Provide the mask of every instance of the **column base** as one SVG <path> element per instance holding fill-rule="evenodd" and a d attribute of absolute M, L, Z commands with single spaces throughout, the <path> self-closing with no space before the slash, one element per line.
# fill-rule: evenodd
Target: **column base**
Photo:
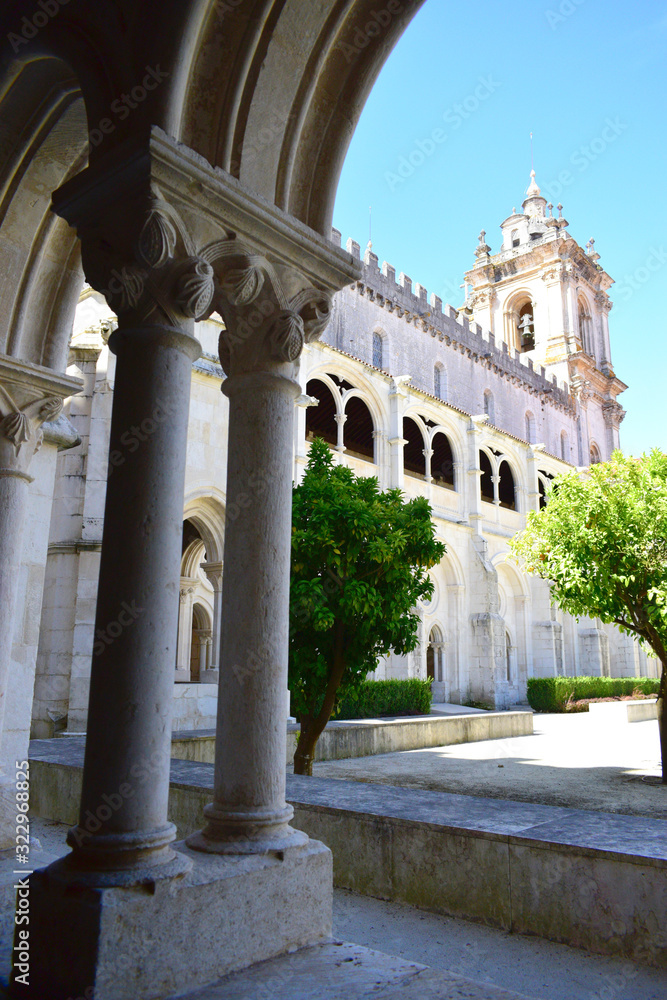
<path fill-rule="evenodd" d="M 200 683 L 219 684 L 219 671 L 216 667 L 216 669 L 210 669 L 204 670 L 200 672 Z"/>
<path fill-rule="evenodd" d="M 280 812 L 271 809 L 244 812 L 239 810 L 226 809 L 213 802 L 204 808 L 204 815 L 207 820 L 206 826 L 187 837 L 186 842 L 193 850 L 215 854 L 278 854 L 308 844 L 308 835 L 288 825 L 294 814 L 292 806 L 288 805 Z"/>
<path fill-rule="evenodd" d="M 191 679 L 191 673 L 189 669 L 183 668 L 176 668 L 174 674 L 174 681 L 177 683 L 190 683 Z"/>
<path fill-rule="evenodd" d="M 230 858 L 192 852 L 182 843 L 176 846 L 192 864 L 192 870 L 180 878 L 137 887 L 71 888 L 49 874 L 49 868 L 35 873 L 30 879 L 30 985 L 13 982 L 9 996 L 43 1000 L 67 1000 L 94 994 L 96 1000 L 146 1000 L 209 984 L 230 972 L 307 945 L 330 939 L 332 924 L 332 854 L 322 843 L 310 839 L 305 846 L 286 851 L 280 858 L 269 855 Z"/>

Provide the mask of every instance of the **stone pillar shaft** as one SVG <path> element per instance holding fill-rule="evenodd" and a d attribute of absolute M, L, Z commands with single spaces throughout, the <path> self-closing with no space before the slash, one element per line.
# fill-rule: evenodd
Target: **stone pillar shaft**
<path fill-rule="evenodd" d="M 88 730 L 79 823 L 67 838 L 74 851 L 72 865 L 117 871 L 175 860 L 169 845 L 176 830 L 167 820 L 172 707 L 187 426 L 192 361 L 201 348 L 194 338 L 172 328 L 118 329 L 109 340 L 117 362 L 109 453 L 119 451 L 125 460 L 115 465 L 107 487 L 88 718 Z M 126 446 L 128 434 L 142 443 L 134 449 Z"/>
<path fill-rule="evenodd" d="M 228 503 L 240 512 L 226 527 L 223 569 L 223 593 L 214 800 L 205 810 L 207 826 L 188 840 L 191 846 L 218 852 L 279 849 L 306 838 L 288 826 L 294 810 L 285 803 L 285 690 L 287 685 L 288 615 L 292 473 L 291 454 L 295 400 L 300 391 L 297 382 L 274 372 L 252 372 L 230 377 L 222 386 L 230 401 L 227 488 Z M 239 502 L 257 482 L 266 482 L 269 488 L 252 492 L 252 503 Z"/>
<path fill-rule="evenodd" d="M 14 618 L 22 549 L 23 530 L 28 499 L 28 485 L 31 479 L 26 473 L 9 469 L 0 469 L 0 674 L 0 733 L 3 725 L 14 628 Z"/>
<path fill-rule="evenodd" d="M 0 748 L 6 750 L 2 738 L 9 685 L 12 647 L 16 631 L 18 589 L 25 523 L 29 502 L 29 485 L 32 479 L 28 471 L 31 462 L 43 439 L 42 424 L 56 418 L 61 411 L 63 398 L 78 391 L 82 385 L 79 380 L 0 354 Z M 12 784 L 13 757 L 11 766 L 0 767 L 0 849 L 14 844 L 16 831 L 15 791 Z M 25 746 L 27 751 L 28 735 L 25 731 Z"/>

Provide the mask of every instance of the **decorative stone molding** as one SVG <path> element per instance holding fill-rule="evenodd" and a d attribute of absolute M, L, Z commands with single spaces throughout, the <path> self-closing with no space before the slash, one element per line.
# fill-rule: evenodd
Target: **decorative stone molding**
<path fill-rule="evenodd" d="M 602 407 L 603 417 L 606 427 L 611 428 L 618 429 L 626 414 L 626 412 L 619 403 L 614 400 L 605 402 Z"/>
<path fill-rule="evenodd" d="M 43 438 L 42 426 L 56 420 L 62 411 L 63 399 L 79 391 L 81 383 L 78 379 L 58 374 L 41 367 L 20 362 L 11 357 L 1 356 L 0 361 L 0 474 L 28 477 L 28 469 L 32 458 L 41 446 Z"/>
<path fill-rule="evenodd" d="M 195 586 L 182 586 L 179 591 L 179 600 L 180 604 L 187 604 L 189 597 L 193 594 L 195 590 Z"/>
<path fill-rule="evenodd" d="M 269 260 L 238 239 L 215 242 L 204 250 L 203 254 L 212 265 L 216 275 L 215 307 L 225 319 L 225 328 L 219 335 L 220 362 L 227 375 L 256 371 L 273 371 L 290 376 L 294 374 L 293 364 L 298 360 L 305 343 L 317 339 L 324 330 L 330 318 L 332 302 L 330 292 L 305 285 L 306 276 L 295 269 L 284 269 L 281 276 Z M 300 288 L 294 296 L 289 294 L 293 287 Z"/>
<path fill-rule="evenodd" d="M 113 171 L 98 162 L 60 188 L 54 195 L 54 209 L 76 227 L 82 243 L 82 260 L 87 281 L 105 295 L 123 327 L 166 326 L 192 333 L 194 322 L 218 310 L 227 326 L 220 336 L 220 359 L 227 376 L 259 370 L 292 376 L 304 343 L 319 337 L 331 315 L 331 293 L 360 277 L 361 265 L 342 250 L 271 204 L 249 194 L 236 181 L 154 127 L 147 141 L 138 141 Z"/>
<path fill-rule="evenodd" d="M 214 591 L 219 591 L 222 589 L 223 567 L 222 562 L 213 563 L 209 562 L 201 563 L 201 569 L 205 574 Z"/>

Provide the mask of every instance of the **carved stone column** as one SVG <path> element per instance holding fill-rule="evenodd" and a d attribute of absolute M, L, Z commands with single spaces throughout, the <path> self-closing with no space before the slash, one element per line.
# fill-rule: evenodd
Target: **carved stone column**
<path fill-rule="evenodd" d="M 220 627 L 222 611 L 222 562 L 214 563 L 205 562 L 200 565 L 213 589 L 213 620 L 211 634 L 212 643 L 208 666 L 204 676 L 200 675 L 200 681 L 204 683 L 218 683 L 219 676 Z"/>
<path fill-rule="evenodd" d="M 179 590 L 179 603 L 177 647 L 175 677 L 175 682 L 188 682 L 191 678 L 191 658 L 193 611 L 193 596 L 195 588 L 196 580 L 181 576 Z"/>
<path fill-rule="evenodd" d="M 215 302 L 227 325 L 219 340 L 220 361 L 228 376 L 221 389 L 229 399 L 227 501 L 239 514 L 226 525 L 224 549 L 219 688 L 214 801 L 205 808 L 206 828 L 188 838 L 189 847 L 215 853 L 264 853 L 306 843 L 307 837 L 289 826 L 294 810 L 285 803 L 285 692 L 287 684 L 289 567 L 290 557 L 293 428 L 295 403 L 301 392 L 296 376 L 298 360 L 305 341 L 316 338 L 328 322 L 331 298 L 326 291 L 311 286 L 300 270 L 260 253 L 244 241 L 232 240 L 217 248 L 214 261 L 218 287 Z"/>
<path fill-rule="evenodd" d="M 118 357 L 110 447 L 123 455 L 108 485 L 96 625 L 119 622 L 122 632 L 93 659 L 88 734 L 79 825 L 69 835 L 74 854 L 31 877 L 31 986 L 35 996 L 64 1000 L 93 991 L 102 998 L 117 995 L 118 955 L 123 955 L 122 976 L 137 1000 L 209 983 L 235 968 L 322 940 L 331 934 L 332 870 L 329 849 L 290 828 L 291 809 L 285 805 L 285 728 L 293 420 L 297 362 L 305 339 L 316 336 L 327 322 L 330 293 L 357 279 L 360 269 L 347 255 L 156 128 L 107 167 L 100 160 L 56 194 L 56 211 L 78 225 L 87 280 L 105 292 L 120 321 L 108 344 Z M 192 360 L 201 349 L 192 336 L 193 320 L 219 310 L 227 325 L 220 342 L 220 357 L 228 376 L 223 388 L 230 400 L 227 497 L 238 513 L 226 527 L 214 802 L 207 810 L 207 827 L 191 841 L 201 850 L 174 853 L 167 811 L 188 406 Z M 134 452 L 124 443 L 133 427 L 145 437 Z M 244 859 L 212 856 L 210 852 L 254 854 Z M 72 882 L 95 891 L 71 891 Z"/>
<path fill-rule="evenodd" d="M 202 350 L 193 335 L 194 321 L 210 313 L 214 285 L 212 265 L 196 252 L 193 238 L 173 202 L 169 202 L 150 175 L 151 160 L 144 155 L 105 175 L 102 167 L 91 168 L 54 194 L 55 210 L 78 229 L 87 281 L 104 294 L 119 320 L 109 340 L 109 349 L 117 356 L 109 456 L 119 455 L 107 486 L 95 632 L 108 634 L 113 640 L 95 648 L 92 662 L 86 750 L 79 823 L 67 837 L 73 852 L 62 863 L 63 871 L 94 885 L 120 885 L 182 873 L 190 864 L 170 848 L 176 829 L 167 819 L 168 790 L 186 444 L 192 362 Z"/>
<path fill-rule="evenodd" d="M 29 485 L 32 479 L 28 472 L 32 458 L 42 443 L 42 424 L 56 418 L 61 411 L 63 398 L 78 392 L 81 385 L 79 380 L 2 355 L 0 359 L 0 735 L 3 730 L 15 619 L 17 593 L 23 544 L 24 523 L 29 500 Z M 14 773 L 10 767 L 7 775 L 3 774 L 4 768 L 0 768 L 0 847 L 8 846 L 8 831 L 15 828 L 14 796 L 6 795 L 5 783 Z"/>

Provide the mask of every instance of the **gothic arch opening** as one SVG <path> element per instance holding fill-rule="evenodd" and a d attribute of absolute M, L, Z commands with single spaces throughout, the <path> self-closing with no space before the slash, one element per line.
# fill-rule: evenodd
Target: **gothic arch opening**
<path fill-rule="evenodd" d="M 357 396 L 353 396 L 348 399 L 345 409 L 346 419 L 344 426 L 344 445 L 347 453 L 354 457 L 374 461 L 374 426 L 372 417 L 369 409 L 365 402 Z"/>
<path fill-rule="evenodd" d="M 570 449 L 568 436 L 567 432 L 563 430 L 560 436 L 560 445 L 561 457 L 563 461 L 570 462 Z"/>
<path fill-rule="evenodd" d="M 454 490 L 455 486 L 454 469 L 454 459 L 451 444 L 447 436 L 443 432 L 437 431 L 432 440 L 431 475 L 432 481 L 438 485 Z"/>
<path fill-rule="evenodd" d="M 379 369 L 384 369 L 386 366 L 386 358 L 385 341 L 386 339 L 381 331 L 375 330 L 372 335 L 372 362 L 373 366 Z"/>
<path fill-rule="evenodd" d="M 430 631 L 427 649 L 427 678 L 439 682 L 443 680 L 443 650 L 444 644 L 442 634 L 438 626 L 434 625 Z"/>
<path fill-rule="evenodd" d="M 194 603 L 192 611 L 191 645 L 190 662 L 190 677 L 191 683 L 200 683 L 201 673 L 208 668 L 210 661 L 210 654 L 211 626 L 210 619 L 204 607 L 198 603 Z"/>
<path fill-rule="evenodd" d="M 425 445 L 421 429 L 411 417 L 403 417 L 403 437 L 405 441 L 403 455 L 404 471 L 412 475 L 424 478 L 426 474 L 426 462 L 424 453 Z"/>
<path fill-rule="evenodd" d="M 589 464 L 592 465 L 597 464 L 601 462 L 601 456 L 600 451 L 597 445 L 593 441 L 590 446 L 590 451 Z"/>
<path fill-rule="evenodd" d="M 535 443 L 535 417 L 531 411 L 526 411 L 525 418 L 525 437 L 527 442 L 531 444 Z"/>
<path fill-rule="evenodd" d="M 318 379 L 310 379 L 306 387 L 306 394 L 318 399 L 319 403 L 315 406 L 308 406 L 306 410 L 306 440 L 311 441 L 316 437 L 320 437 L 333 446 L 337 445 L 336 404 L 331 389 L 322 381 Z"/>
<path fill-rule="evenodd" d="M 516 297 L 507 303 L 504 313 L 504 328 L 505 339 L 510 350 L 516 350 L 522 353 L 533 350 L 535 346 L 535 304 L 528 292 L 519 292 Z"/>
<path fill-rule="evenodd" d="M 434 367 L 433 377 L 434 387 L 434 395 L 439 399 L 446 401 L 447 397 L 447 372 L 444 366 L 440 363 L 436 363 Z"/>
<path fill-rule="evenodd" d="M 504 460 L 500 463 L 499 470 L 498 495 L 500 506 L 509 509 L 516 510 L 516 492 L 514 475 L 508 461 Z"/>
<path fill-rule="evenodd" d="M 480 450 L 479 455 L 479 461 L 481 470 L 480 485 L 481 499 L 494 503 L 493 469 L 489 458 L 485 451 Z"/>
<path fill-rule="evenodd" d="M 538 477 L 539 509 L 543 509 L 547 504 L 549 491 L 551 487 L 551 483 L 554 478 L 552 474 L 539 469 Z"/>

